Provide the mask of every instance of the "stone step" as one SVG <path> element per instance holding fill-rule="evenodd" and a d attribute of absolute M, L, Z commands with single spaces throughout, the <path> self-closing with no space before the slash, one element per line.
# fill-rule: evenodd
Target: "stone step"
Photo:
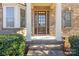
<path fill-rule="evenodd" d="M 32 50 L 43 50 L 44 49 L 45 50 L 52 49 L 56 50 L 63 49 L 63 46 L 61 45 L 55 45 L 51 44 L 53 45 L 30 45 L 29 49 Z"/>
<path fill-rule="evenodd" d="M 27 54 L 27 56 L 52 56 L 50 55 L 56 56 L 54 55 L 59 56 L 57 55 L 61 56 L 64 55 L 63 52 L 63 42 L 59 41 L 54 40 L 56 41 L 46 40 L 38 40 L 40 41 L 36 40 L 35 41 L 31 41 L 30 43 L 29 50 Z"/>
<path fill-rule="evenodd" d="M 72 54 L 72 52 L 65 52 L 63 53 L 67 56 L 71 56 Z"/>
<path fill-rule="evenodd" d="M 33 40 L 29 43 L 32 44 L 63 44 L 63 41 L 59 41 L 53 40 Z"/>
<path fill-rule="evenodd" d="M 29 56 L 64 56 L 64 54 L 62 50 L 29 50 L 28 54 L 26 55 Z"/>

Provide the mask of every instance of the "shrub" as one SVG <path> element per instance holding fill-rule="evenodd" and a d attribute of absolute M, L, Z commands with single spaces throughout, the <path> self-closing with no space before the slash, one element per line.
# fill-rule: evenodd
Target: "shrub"
<path fill-rule="evenodd" d="M 70 41 L 72 55 L 77 56 L 79 56 L 79 36 L 75 35 L 69 37 L 69 43 Z"/>
<path fill-rule="evenodd" d="M 0 55 L 9 56 L 7 55 L 12 56 L 20 56 L 24 55 L 25 43 L 25 39 L 23 35 L 17 34 L 7 34 L 9 35 L 5 34 L 1 34 L 0 37 Z"/>

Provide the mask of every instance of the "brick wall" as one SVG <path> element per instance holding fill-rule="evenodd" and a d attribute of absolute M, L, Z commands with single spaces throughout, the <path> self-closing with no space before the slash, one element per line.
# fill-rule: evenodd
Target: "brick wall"
<path fill-rule="evenodd" d="M 63 11 L 69 8 L 71 8 L 72 14 L 72 26 L 69 28 L 67 28 L 63 27 L 63 16 L 62 19 L 62 36 L 68 36 L 74 34 L 79 34 L 79 4 L 74 4 L 76 3 L 70 4 L 65 3 L 67 4 L 62 4 L 62 13 L 63 13 Z M 55 9 L 50 9 L 49 12 L 50 10 L 49 16 L 50 14 L 49 19 L 49 34 L 54 36 L 55 34 L 55 22 L 56 24 L 55 15 Z M 40 6 L 40 9 L 37 5 L 38 9 L 37 8 L 33 9 L 33 10 L 37 9 L 35 10 L 43 10 Z M 46 10 L 45 6 L 44 9 L 45 10 Z M 48 9 L 47 8 L 47 10 L 48 10 Z M 63 14 L 62 14 L 62 15 L 63 15 Z"/>
<path fill-rule="evenodd" d="M 62 4 L 62 36 L 69 36 L 75 34 L 79 35 L 79 4 L 78 4 L 72 3 L 74 4 Z M 70 8 L 71 8 L 72 16 L 72 21 L 71 19 L 72 23 L 72 26 L 69 28 L 67 28 L 63 27 L 64 23 L 63 22 L 63 11 L 69 8 Z M 49 29 L 50 35 L 55 35 L 55 25 L 56 21 L 55 16 L 55 8 L 54 10 L 50 10 L 50 20 L 49 18 L 50 22 L 49 21 L 50 24 Z"/>
<path fill-rule="evenodd" d="M 2 30 L 2 29 L 3 17 L 2 5 L 0 2 L 0 30 Z"/>
<path fill-rule="evenodd" d="M 71 8 L 72 11 L 72 27 L 71 28 L 65 28 L 63 27 L 63 22 L 62 22 L 62 36 L 68 36 L 73 34 L 79 34 L 79 4 L 62 4 L 62 12 L 63 12 L 63 10 L 69 9 L 68 8 Z M 33 13 L 36 10 L 37 11 L 39 10 L 39 11 L 45 11 L 45 10 L 49 10 L 51 12 L 49 13 L 49 34 L 54 36 L 55 35 L 55 23 L 56 23 L 56 20 L 55 20 L 55 11 L 56 11 L 55 8 L 54 9 L 50 9 L 50 7 L 49 6 L 46 7 L 46 6 L 43 6 L 42 7 L 41 6 L 39 7 L 39 6 L 35 6 L 35 7 L 33 7 L 32 12 Z M 0 31 L 2 29 L 2 23 L 3 23 L 2 21 L 3 21 L 3 11 L 2 11 L 2 4 L 0 4 Z M 33 16 L 33 14 L 32 15 Z M 33 18 L 32 19 L 33 20 Z M 63 19 L 62 20 L 63 21 Z M 63 18 L 63 17 L 62 18 Z"/>
<path fill-rule="evenodd" d="M 55 22 L 56 24 L 55 17 L 55 8 L 54 10 L 52 9 L 50 10 L 49 21 L 49 34 L 54 36 L 55 34 Z"/>
<path fill-rule="evenodd" d="M 63 11 L 64 10 L 70 8 L 71 8 L 72 16 L 72 21 L 71 19 L 72 23 L 72 24 L 71 28 L 66 28 L 62 27 L 62 35 L 64 36 L 68 36 L 74 34 L 75 34 L 79 35 L 79 4 L 62 4 Z"/>

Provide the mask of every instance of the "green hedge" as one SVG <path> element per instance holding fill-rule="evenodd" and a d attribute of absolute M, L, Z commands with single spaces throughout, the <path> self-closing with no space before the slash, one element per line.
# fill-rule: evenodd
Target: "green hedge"
<path fill-rule="evenodd" d="M 79 36 L 78 35 L 74 35 L 69 37 L 69 41 L 71 46 L 71 51 L 73 56 L 79 56 Z"/>
<path fill-rule="evenodd" d="M 17 34 L 7 34 L 9 35 L 5 34 L 1 34 L 3 35 L 0 35 L 0 55 L 6 56 L 10 55 L 8 56 L 20 56 L 24 55 L 25 43 L 25 37 L 23 35 Z"/>

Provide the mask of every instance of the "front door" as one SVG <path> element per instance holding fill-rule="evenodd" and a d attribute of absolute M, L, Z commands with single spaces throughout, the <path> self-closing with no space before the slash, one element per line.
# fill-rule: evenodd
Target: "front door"
<path fill-rule="evenodd" d="M 49 32 L 48 27 L 48 14 L 47 13 L 49 12 L 43 11 L 37 11 L 36 10 L 35 15 L 34 19 L 35 17 L 34 22 L 34 30 L 35 34 L 48 34 L 48 30 Z"/>

